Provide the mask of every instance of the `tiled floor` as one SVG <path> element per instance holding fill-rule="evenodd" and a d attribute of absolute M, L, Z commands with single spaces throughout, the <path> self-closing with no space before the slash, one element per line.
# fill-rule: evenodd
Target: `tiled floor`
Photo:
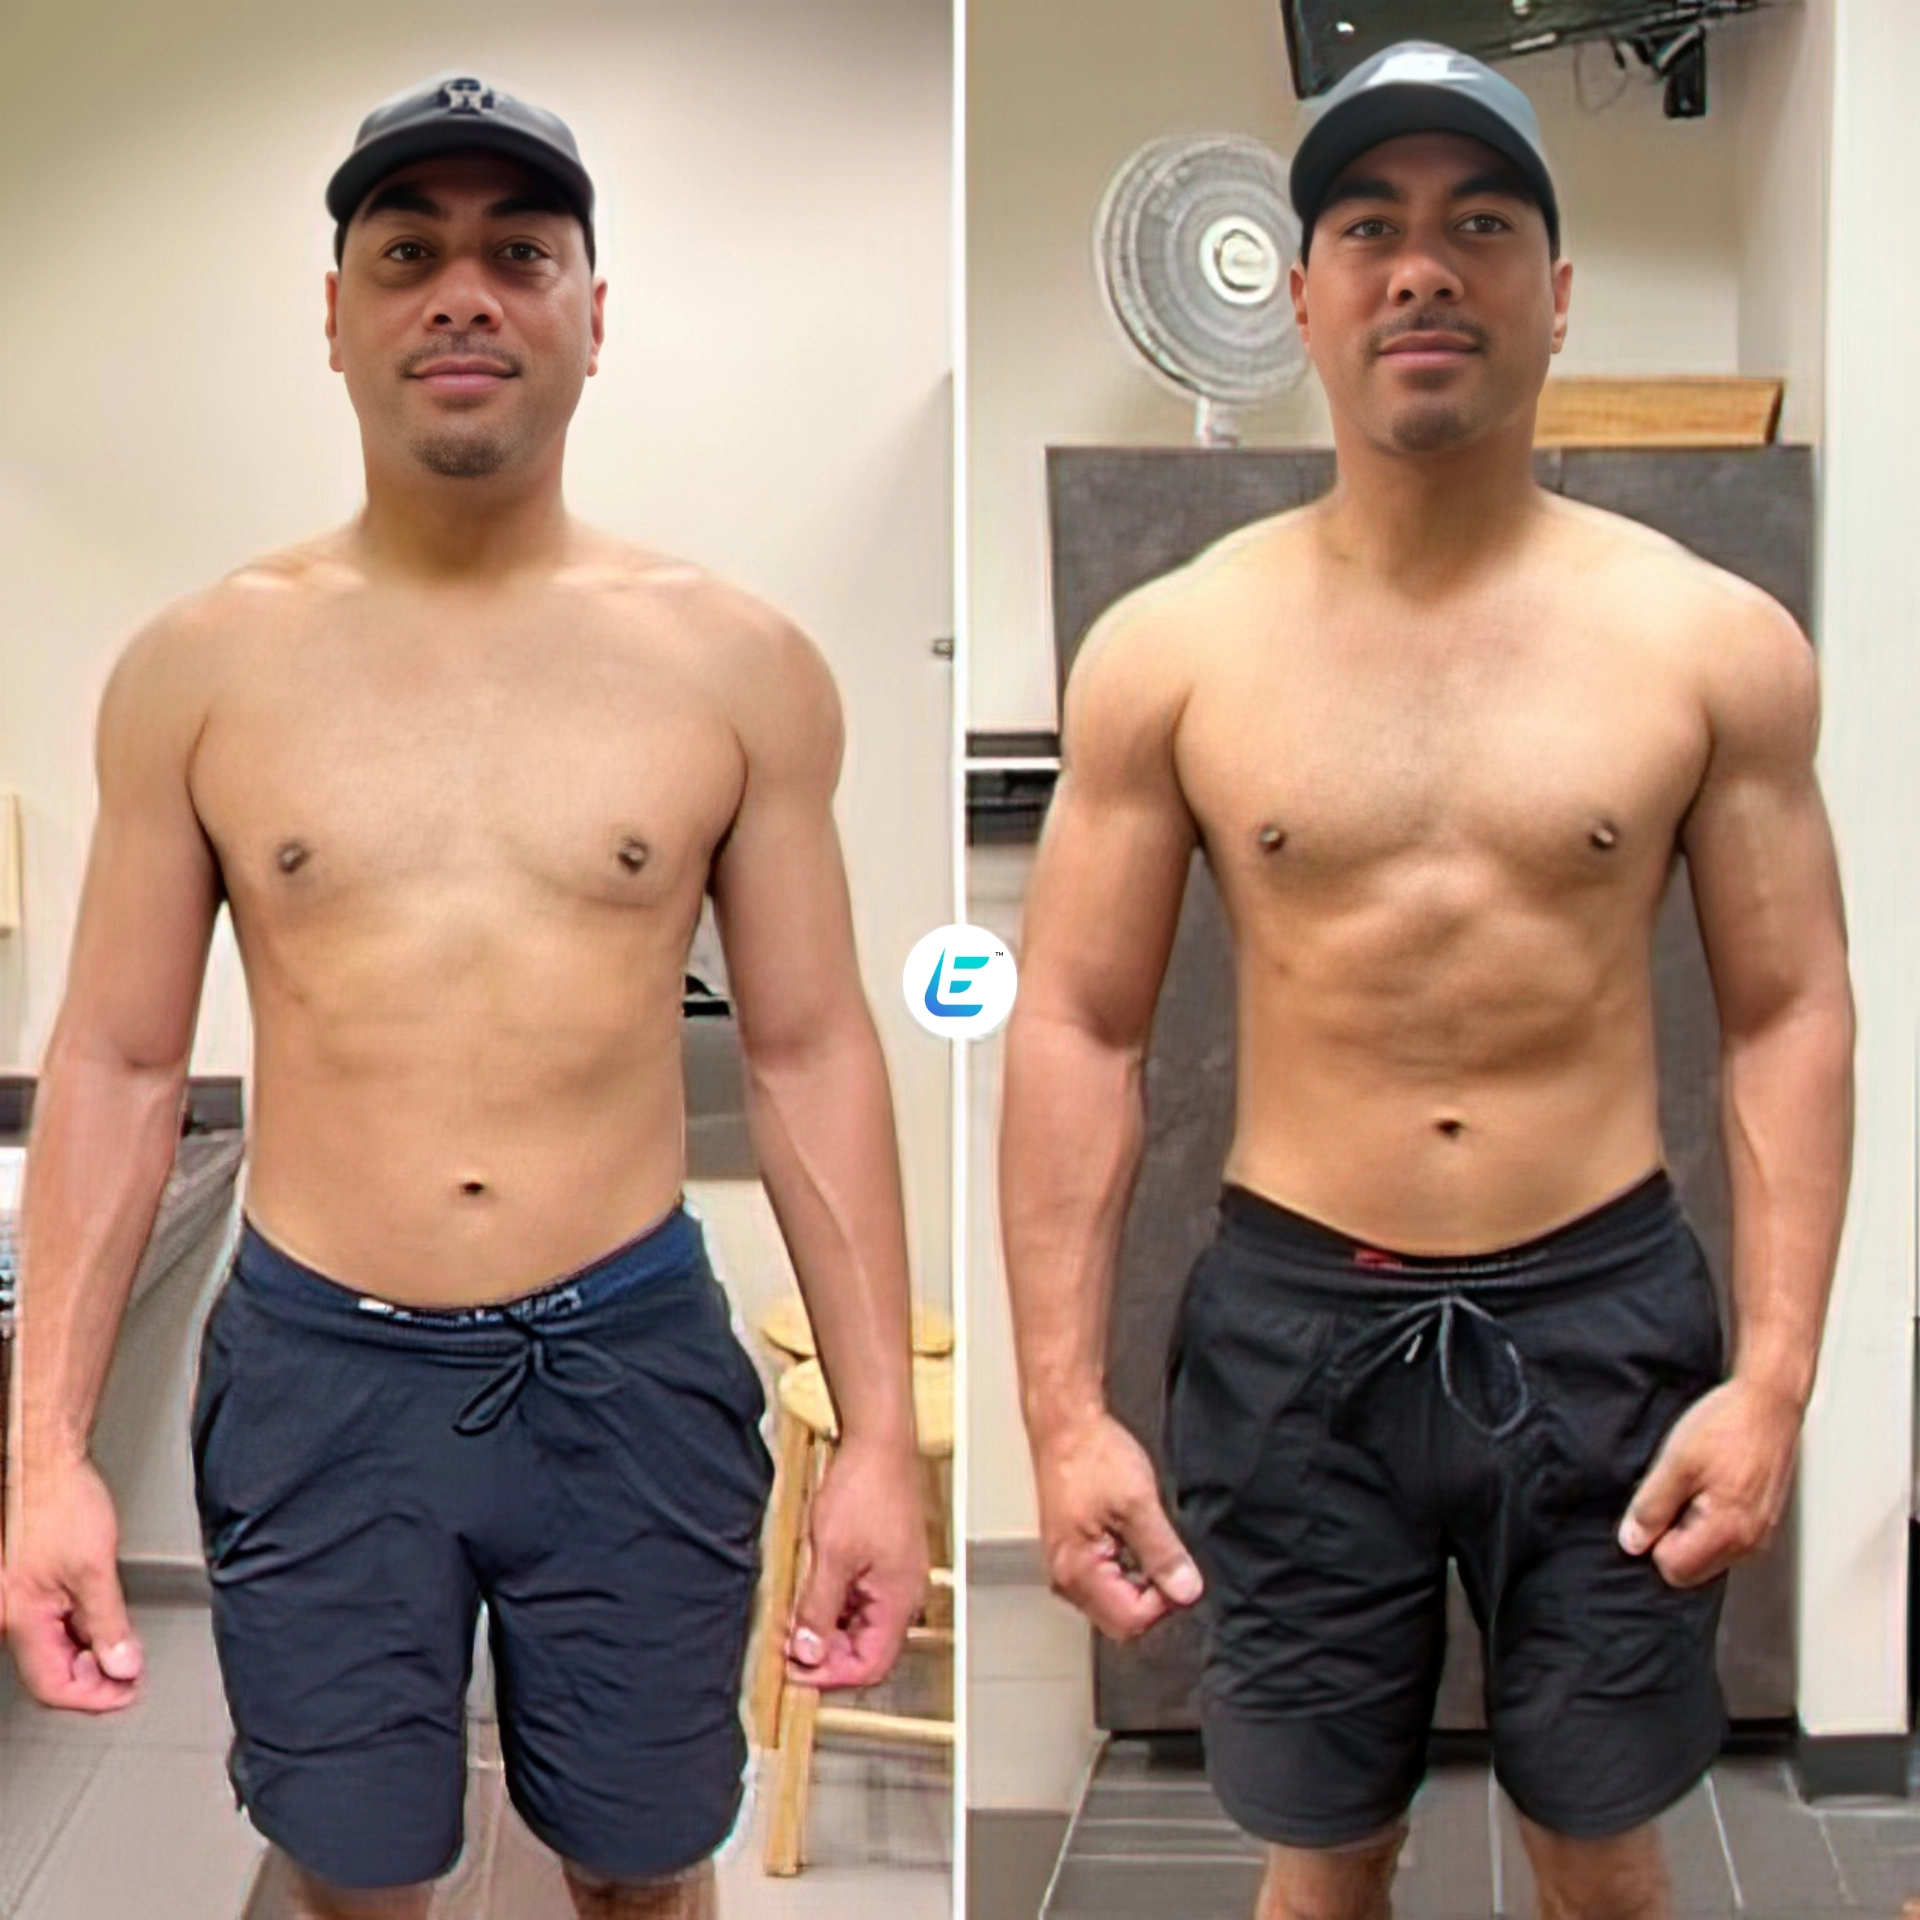
<path fill-rule="evenodd" d="M 1804 1803 L 1782 1759 L 1727 1758 L 1663 1819 L 1678 1917 L 1739 1916 L 1741 1920 L 1901 1920 L 1906 1903 L 1920 1897 L 1920 1801 Z M 1250 1920 L 1260 1873 L 1260 1849 L 1226 1820 L 1191 1757 L 1159 1758 L 1143 1743 L 1114 1743 L 1103 1753 L 1076 1818 L 1044 1912 L 1045 1920 L 1114 1920 L 1179 1915 L 1184 1920 Z M 1484 1764 L 1436 1767 L 1417 1801 L 1394 1893 L 1396 1920 L 1477 1920 L 1534 1913 L 1533 1888 L 1511 1807 L 1492 1787 Z"/>
<path fill-rule="evenodd" d="M 285 1910 L 262 1844 L 234 1804 L 223 1773 L 227 1726 L 204 1607 L 136 1608 L 150 1675 L 144 1699 L 124 1713 L 100 1719 L 52 1713 L 23 1698 L 8 1666 L 0 1661 L 0 1920 L 92 1920 L 135 1915 L 144 1920 L 273 1920 Z M 757 1824 L 737 1837 L 720 1864 L 723 1920 L 949 1920 L 952 1788 L 947 1768 L 906 1755 L 833 1749 L 818 1756 L 807 1870 L 793 1880 L 771 1881 L 760 1872 Z M 480 1722 L 470 1780 L 467 1850 L 437 1899 L 434 1920 L 571 1920 L 556 1865 L 507 1807 L 488 1727 Z"/>

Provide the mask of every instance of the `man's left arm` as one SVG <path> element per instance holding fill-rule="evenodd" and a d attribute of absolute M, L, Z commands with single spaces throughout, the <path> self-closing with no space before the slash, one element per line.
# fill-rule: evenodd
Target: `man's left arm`
<path fill-rule="evenodd" d="M 839 1442 L 811 1509 L 811 1567 L 796 1607 L 788 1654 L 796 1676 L 819 1688 L 871 1686 L 892 1667 L 925 1592 L 926 1548 L 912 1409 L 907 1259 L 894 1120 L 884 1058 L 859 975 L 845 872 L 831 808 L 843 743 L 838 698 L 823 660 L 799 633 L 755 609 L 751 669 L 737 676 L 732 707 L 747 761 L 743 796 L 710 878 L 745 1060 L 748 1120 L 766 1189 L 797 1272 L 838 1418 Z"/>
<path fill-rule="evenodd" d="M 1814 1378 L 1846 1200 L 1852 1144 L 1854 1024 L 1842 903 L 1831 835 L 1814 772 L 1819 700 L 1814 652 L 1789 616 L 1764 596 L 1743 596 L 1707 667 L 1712 744 L 1706 776 L 1681 832 L 1722 1030 L 1722 1125 L 1732 1196 L 1734 1344 L 1730 1379 L 1678 1421 L 1632 1504 L 1620 1538 L 1629 1552 L 1648 1552 L 1672 1585 L 1698 1585 L 1762 1543 L 1780 1520 L 1790 1488 L 1793 1458 Z"/>

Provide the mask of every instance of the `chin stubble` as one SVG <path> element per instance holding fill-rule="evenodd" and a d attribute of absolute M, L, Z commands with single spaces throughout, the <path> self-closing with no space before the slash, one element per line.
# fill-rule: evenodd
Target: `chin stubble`
<path fill-rule="evenodd" d="M 459 478 L 484 478 L 497 472 L 507 463 L 507 449 L 501 440 L 493 436 L 478 438 L 453 433 L 423 437 L 413 442 L 410 450 L 417 461 L 430 472 L 442 477 Z"/>

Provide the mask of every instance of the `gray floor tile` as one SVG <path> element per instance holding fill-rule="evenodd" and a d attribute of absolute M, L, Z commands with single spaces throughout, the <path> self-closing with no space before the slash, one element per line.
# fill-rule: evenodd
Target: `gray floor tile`
<path fill-rule="evenodd" d="M 1067 1836 L 1068 1817 L 1055 1812 L 975 1812 L 968 1818 L 968 1920 L 1038 1920 L 1041 1903 Z"/>
<path fill-rule="evenodd" d="M 1489 1824 L 1488 1773 L 1483 1765 L 1437 1767 L 1422 1786 L 1411 1810 L 1408 1838 L 1399 1863 L 1393 1893 L 1396 1920 L 1482 1920 L 1493 1911 L 1492 1847 Z"/>
<path fill-rule="evenodd" d="M 1897 1917 L 1904 1903 L 1920 1898 L 1920 1811 L 1900 1808 L 1896 1802 L 1883 1809 L 1851 1811 L 1820 1810 L 1819 1817 L 1833 1846 L 1845 1890 L 1854 1904 L 1877 1914 Z"/>
<path fill-rule="evenodd" d="M 1711 1776 L 1742 1896 L 1749 1912 L 1764 1904 L 1781 1909 L 1832 1909 L 1842 1904 L 1842 1886 L 1835 1860 L 1816 1813 L 1799 1800 L 1786 1759 L 1722 1759 Z"/>
<path fill-rule="evenodd" d="M 1169 1920 L 1250 1920 L 1259 1888 L 1261 1869 L 1257 1860 L 1223 1862 L 1201 1857 L 1147 1863 L 1132 1859 L 1084 1858 L 1071 1852 L 1060 1873 L 1044 1920 Z"/>
<path fill-rule="evenodd" d="M 105 1746 L 82 1747 L 9 1738 L 0 1742 L 0 1915 L 15 1915 L 39 1865 L 60 1839 L 106 1755 Z"/>
<path fill-rule="evenodd" d="M 234 1806 L 218 1755 L 188 1750 L 125 1746 L 106 1753 L 62 1833 L 43 1858 L 13 1920 L 103 1920 L 103 1916 L 139 1915 L 141 1920 L 221 1920 L 239 1914 L 260 1855 L 261 1842 Z"/>

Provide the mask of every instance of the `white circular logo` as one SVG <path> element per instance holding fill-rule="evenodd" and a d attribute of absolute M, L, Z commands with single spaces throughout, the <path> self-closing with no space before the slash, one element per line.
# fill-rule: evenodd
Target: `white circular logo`
<path fill-rule="evenodd" d="M 923 1028 L 943 1039 L 975 1040 L 993 1033 L 1004 1023 L 1014 1004 L 1018 986 L 1016 965 L 1003 940 L 982 928 L 951 924 L 931 932 L 915 944 L 904 966 L 902 982 L 907 1008 Z"/>

